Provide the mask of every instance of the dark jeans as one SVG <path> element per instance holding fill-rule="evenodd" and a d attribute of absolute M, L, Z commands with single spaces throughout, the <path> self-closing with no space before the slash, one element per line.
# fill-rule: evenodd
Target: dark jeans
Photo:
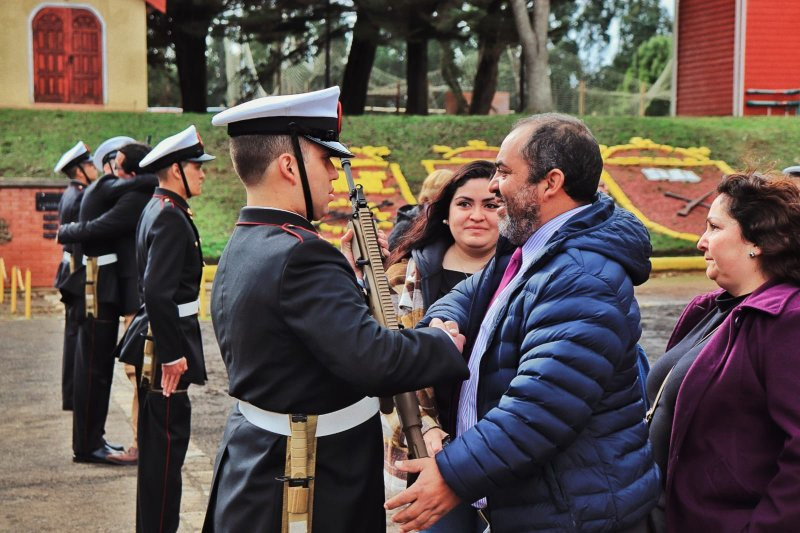
<path fill-rule="evenodd" d="M 487 529 L 487 524 L 479 514 L 477 509 L 466 503 L 461 503 L 444 516 L 436 523 L 424 532 L 429 533 L 484 533 Z"/>

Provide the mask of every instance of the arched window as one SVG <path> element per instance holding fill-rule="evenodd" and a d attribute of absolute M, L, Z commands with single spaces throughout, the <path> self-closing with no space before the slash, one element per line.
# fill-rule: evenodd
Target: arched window
<path fill-rule="evenodd" d="M 34 102 L 47 102 L 95 104 L 103 104 L 102 70 L 103 66 L 102 51 L 102 29 L 97 17 L 87 9 L 63 7 L 47 7 L 40 10 L 32 20 L 34 83 Z"/>

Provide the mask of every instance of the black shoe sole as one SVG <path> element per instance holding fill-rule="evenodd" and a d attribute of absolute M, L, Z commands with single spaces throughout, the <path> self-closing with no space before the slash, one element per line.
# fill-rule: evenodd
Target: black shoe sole
<path fill-rule="evenodd" d="M 102 459 L 91 457 L 73 456 L 73 462 L 77 463 L 98 464 L 103 464 L 115 466 L 121 466 L 124 464 L 119 463 L 106 459 Z"/>

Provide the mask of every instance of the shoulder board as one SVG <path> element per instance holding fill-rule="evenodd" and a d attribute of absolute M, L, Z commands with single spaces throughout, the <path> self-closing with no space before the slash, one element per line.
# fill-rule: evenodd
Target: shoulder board
<path fill-rule="evenodd" d="M 305 241 L 304 235 L 308 237 L 312 236 L 316 238 L 322 238 L 317 232 L 297 225 L 286 223 L 281 225 L 261 222 L 237 222 L 236 226 L 266 226 L 278 228 L 298 239 L 301 243 Z"/>
<path fill-rule="evenodd" d="M 161 208 L 170 207 L 176 208 L 184 212 L 190 217 L 192 217 L 192 212 L 181 205 L 174 202 L 169 196 L 158 194 L 154 194 L 153 198 L 159 199 Z"/>

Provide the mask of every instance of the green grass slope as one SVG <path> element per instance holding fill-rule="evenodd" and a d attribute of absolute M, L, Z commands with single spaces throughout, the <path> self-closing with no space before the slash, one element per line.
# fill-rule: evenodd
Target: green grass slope
<path fill-rule="evenodd" d="M 218 159 L 206 165 L 207 179 L 203 195 L 192 201 L 198 227 L 203 237 L 205 255 L 212 260 L 219 256 L 235 223 L 238 210 L 244 202 L 244 193 L 233 171 L 228 154 L 226 129 L 211 127 L 209 114 L 167 114 L 104 112 L 40 111 L 0 109 L 0 176 L 12 177 L 25 176 L 63 178 L 53 173 L 52 168 L 62 153 L 80 139 L 94 147 L 107 138 L 118 135 L 128 135 L 138 139 L 151 138 L 151 145 L 191 124 L 196 125 L 210 153 Z M 600 143 L 608 145 L 621 144 L 636 136 L 650 138 L 659 143 L 682 147 L 705 146 L 711 148 L 711 158 L 724 160 L 735 168 L 779 169 L 792 164 L 800 164 L 800 119 L 795 117 L 718 118 L 584 117 Z M 519 116 L 467 117 L 442 116 L 412 117 L 393 115 L 368 115 L 344 119 L 342 141 L 354 146 L 385 145 L 393 151 L 388 160 L 399 163 L 414 192 L 426 173 L 419 160 L 439 158 L 431 150 L 432 145 L 462 146 L 471 138 L 498 145 Z M 692 244 L 661 236 L 654 236 L 653 243 L 657 256 L 692 252 Z"/>

